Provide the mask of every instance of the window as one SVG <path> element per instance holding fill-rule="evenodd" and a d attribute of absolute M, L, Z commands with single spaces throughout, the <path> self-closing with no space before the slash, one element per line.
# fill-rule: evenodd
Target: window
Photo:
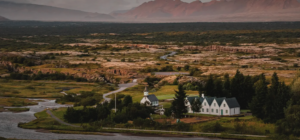
<path fill-rule="evenodd" d="M 216 107 L 216 103 L 214 103 L 214 107 Z"/>
<path fill-rule="evenodd" d="M 226 115 L 228 112 L 228 110 L 226 110 Z"/>
<path fill-rule="evenodd" d="M 214 111 L 214 109 L 212 109 L 212 114 Z"/>
<path fill-rule="evenodd" d="M 206 106 L 206 103 L 204 103 L 204 106 Z"/>
<path fill-rule="evenodd" d="M 226 107 L 226 104 L 224 104 L 224 107 Z"/>
<path fill-rule="evenodd" d="M 207 112 L 209 112 L 209 109 L 207 109 Z"/>
<path fill-rule="evenodd" d="M 216 113 L 218 113 L 218 109 L 216 109 Z"/>
<path fill-rule="evenodd" d="M 204 112 L 204 109 L 202 109 L 202 112 Z"/>

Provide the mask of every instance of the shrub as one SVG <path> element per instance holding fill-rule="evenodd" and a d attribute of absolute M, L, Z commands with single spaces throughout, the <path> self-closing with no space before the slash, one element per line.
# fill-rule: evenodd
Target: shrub
<path fill-rule="evenodd" d="M 224 128 L 218 121 L 212 124 L 213 123 L 211 123 L 204 125 L 202 130 L 205 132 L 211 132 L 216 133 L 217 132 L 221 132 L 225 129 Z"/>

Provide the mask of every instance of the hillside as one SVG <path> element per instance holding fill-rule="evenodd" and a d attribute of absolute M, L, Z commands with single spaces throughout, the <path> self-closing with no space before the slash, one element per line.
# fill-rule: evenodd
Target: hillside
<path fill-rule="evenodd" d="M 1 15 L 10 19 L 15 20 L 30 20 L 51 21 L 104 21 L 113 19 L 113 17 L 109 15 L 105 14 L 92 13 L 75 10 L 66 9 L 48 6 L 32 4 L 17 3 L 11 2 L 0 1 L 0 11 Z"/>
<path fill-rule="evenodd" d="M 295 17 L 300 16 L 300 3 L 296 0 L 219 0 L 221 1 L 214 0 L 210 2 L 206 3 L 202 3 L 201 1 L 197 0 L 191 3 L 182 2 L 181 0 L 157 0 L 153 1 L 147 2 L 125 13 L 117 15 L 119 16 L 132 18 L 137 19 L 161 18 L 176 19 L 184 19 L 190 21 L 225 21 L 229 18 L 239 21 L 248 21 L 250 17 L 250 19 L 255 21 L 256 20 L 272 21 L 275 20 L 288 20 L 300 20 L 299 18 L 295 19 Z"/>
<path fill-rule="evenodd" d="M 8 19 L 1 16 L 0 17 L 0 21 L 8 21 Z"/>

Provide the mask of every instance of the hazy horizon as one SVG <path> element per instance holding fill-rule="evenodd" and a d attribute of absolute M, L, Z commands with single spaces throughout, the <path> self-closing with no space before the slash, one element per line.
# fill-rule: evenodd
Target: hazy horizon
<path fill-rule="evenodd" d="M 138 6 L 145 2 L 150 1 L 155 1 L 153 0 L 0 0 L 1 1 L 6 1 L 23 3 L 27 3 L 45 5 L 63 8 L 78 10 L 89 12 L 105 13 L 106 14 L 110 13 L 114 11 L 124 10 L 128 10 Z M 188 2 L 192 2 L 196 0 L 183 0 L 181 1 Z M 212 0 L 210 0 L 200 0 L 203 2 L 208 2 Z"/>

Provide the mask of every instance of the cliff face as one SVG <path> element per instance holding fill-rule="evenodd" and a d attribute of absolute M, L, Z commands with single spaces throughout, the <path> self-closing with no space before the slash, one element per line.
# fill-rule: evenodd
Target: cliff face
<path fill-rule="evenodd" d="M 212 16 L 218 15 L 227 16 L 241 16 L 250 15 L 254 13 L 259 16 L 268 13 L 270 16 L 279 15 L 278 13 L 292 14 L 297 13 L 300 17 L 300 3 L 296 0 L 218 0 L 214 0 L 210 2 L 206 3 L 202 3 L 201 1 L 197 0 L 191 3 L 182 2 L 181 0 L 157 0 L 153 1 L 147 2 L 133 9 L 128 11 L 129 12 L 118 14 L 121 16 L 129 17 L 137 19 L 150 18 L 174 18 L 183 17 Z"/>

